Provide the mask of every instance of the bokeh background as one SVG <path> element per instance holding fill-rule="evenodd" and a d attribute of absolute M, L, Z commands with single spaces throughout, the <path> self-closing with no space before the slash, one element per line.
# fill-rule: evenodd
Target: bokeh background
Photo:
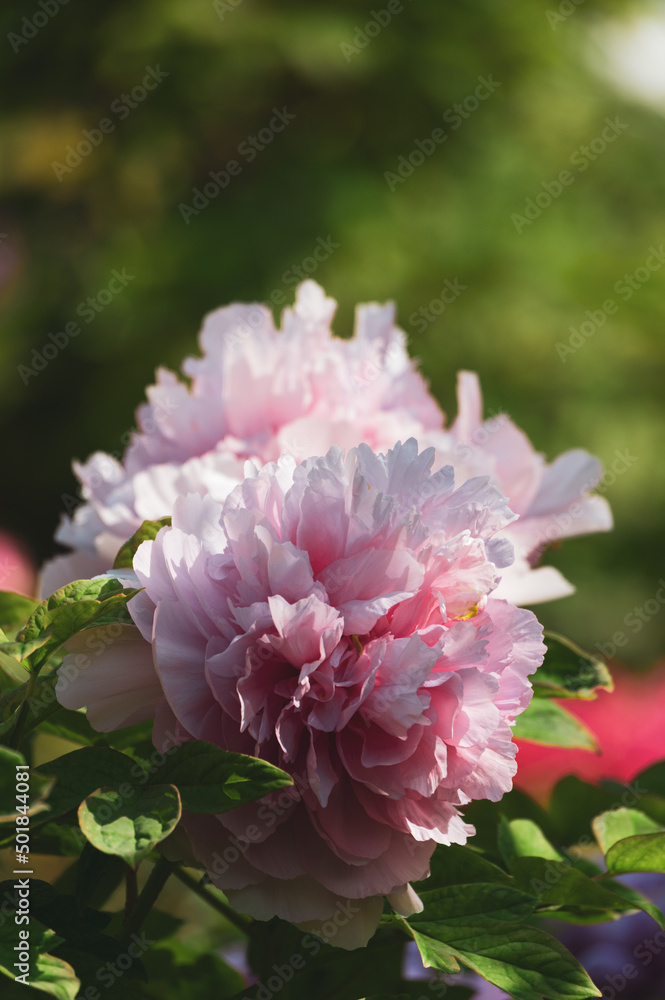
<path fill-rule="evenodd" d="M 77 488 L 69 463 L 98 449 L 120 454 L 135 412 L 158 363 L 176 367 L 195 347 L 202 314 L 228 301 L 267 301 L 277 290 L 293 301 L 294 272 L 322 240 L 340 244 L 312 275 L 340 304 L 335 330 L 349 334 L 355 302 L 393 299 L 412 348 L 446 413 L 454 417 L 456 370 L 467 367 L 480 372 L 488 411 L 506 410 L 550 459 L 569 447 L 586 447 L 611 468 L 621 454 L 624 466 L 603 487 L 617 520 L 614 533 L 573 540 L 544 556 L 577 583 L 577 595 L 539 609 L 540 620 L 590 648 L 621 630 L 629 639 L 617 655 L 638 669 L 662 655 L 665 612 L 655 596 L 665 575 L 663 421 L 665 262 L 625 298 L 614 288 L 665 243 L 665 5 L 593 0 L 512 0 L 406 0 L 385 25 L 387 3 L 350 0 L 310 3 L 293 0 L 116 0 L 97 3 L 5 0 L 0 13 L 2 60 L 0 135 L 0 413 L 4 446 L 0 526 L 26 543 L 39 562 L 56 551 L 52 533 Z M 185 221 L 181 207 L 233 158 L 243 169 L 208 206 Z M 438 127 L 448 136 L 402 184 L 385 178 Z M 296 117 L 249 161 L 237 148 L 268 125 L 277 107 Z M 107 286 L 114 269 L 134 277 L 88 324 L 76 311 Z M 26 376 L 50 338 L 76 320 L 83 330 L 40 371 Z M 620 307 L 564 357 L 559 346 L 610 298 Z M 65 155 L 106 117 L 114 126 L 79 164 Z M 417 312 L 439 298 L 447 280 L 466 287 L 431 323 Z M 130 96 L 151 68 L 162 81 L 138 101 Z M 546 193 L 563 169 L 574 178 L 548 206 Z M 627 629 L 625 616 L 648 603 L 641 629 Z M 599 152 L 607 119 L 621 123 L 614 140 Z M 520 223 L 530 198 L 532 220 Z"/>

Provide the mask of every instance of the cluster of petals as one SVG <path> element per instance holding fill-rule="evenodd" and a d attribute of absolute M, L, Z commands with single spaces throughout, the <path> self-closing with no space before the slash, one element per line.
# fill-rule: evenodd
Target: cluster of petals
<path fill-rule="evenodd" d="M 533 568 L 547 544 L 563 537 L 611 528 L 611 516 L 605 499 L 588 494 L 601 476 L 600 462 L 582 450 L 569 451 L 549 465 L 505 414 L 484 422 L 478 377 L 468 371 L 459 374 L 459 416 L 449 429 L 444 429 L 444 416 L 408 355 L 404 333 L 395 326 L 393 305 L 366 304 L 358 307 L 354 337 L 345 340 L 332 335 L 331 324 L 336 305 L 311 279 L 297 288 L 295 307 L 284 311 L 282 329 L 275 329 L 271 312 L 265 306 L 234 304 L 207 315 L 200 336 L 201 358 L 187 358 L 182 367 L 191 384 L 162 368 L 137 414 L 138 427 L 121 462 L 99 451 L 84 464 L 73 464 L 85 501 L 71 517 L 64 517 L 55 538 L 73 552 L 50 561 L 43 570 L 42 589 L 45 594 L 68 582 L 108 570 L 121 544 L 146 520 L 171 515 L 177 497 L 193 491 L 223 501 L 242 479 L 245 459 L 266 463 L 289 453 L 297 462 L 326 453 L 333 444 L 348 450 L 362 442 L 382 452 L 410 436 L 436 449 L 436 468 L 451 463 L 459 483 L 472 476 L 489 475 L 519 518 L 506 533 L 515 546 L 516 561 L 505 573 L 500 593 L 515 604 L 528 604 L 564 596 L 573 589 L 554 567 Z"/>
<path fill-rule="evenodd" d="M 547 464 L 542 454 L 535 451 L 527 436 L 504 412 L 483 421 L 483 403 L 478 375 L 463 370 L 458 376 L 458 416 L 448 430 L 436 430 L 422 435 L 420 443 L 435 446 L 437 466 L 452 464 L 458 481 L 485 474 L 508 500 L 511 509 L 518 517 L 504 533 L 514 546 L 515 558 L 495 593 L 518 605 L 539 603 L 563 597 L 574 592 L 574 588 L 554 566 L 536 566 L 544 549 L 559 539 L 612 529 L 613 523 L 609 504 L 604 497 L 589 493 L 602 477 L 603 469 L 599 460 L 582 449 L 574 449 L 561 454 L 552 464 Z"/>
<path fill-rule="evenodd" d="M 146 520 L 171 515 L 176 498 L 186 492 L 209 494 L 221 502 L 242 479 L 245 460 L 274 461 L 287 452 L 298 461 L 326 453 L 332 444 L 348 449 L 362 442 L 384 451 L 398 441 L 441 426 L 442 414 L 407 352 L 405 334 L 395 326 L 393 305 L 365 304 L 357 308 L 354 337 L 345 340 L 333 335 L 330 327 L 337 304 L 311 279 L 297 287 L 295 307 L 284 309 L 281 329 L 276 329 L 270 309 L 260 304 L 233 304 L 206 315 L 199 337 L 202 358 L 187 357 L 181 366 L 190 384 L 166 369 L 158 369 L 156 385 L 147 388 L 147 402 L 137 409 L 137 429 L 121 462 L 103 452 L 94 453 L 85 464 L 73 463 L 85 501 L 71 517 L 63 517 L 55 539 L 74 550 L 72 554 L 54 559 L 43 571 L 43 589 L 46 594 L 69 581 L 108 570 L 120 546 Z"/>
<path fill-rule="evenodd" d="M 186 816 L 185 825 L 194 855 L 238 910 L 264 920 L 276 914 L 314 932 L 343 912 L 333 944 L 349 947 L 364 944 L 377 925 L 385 896 L 404 914 L 419 906 L 409 882 L 426 878 L 435 844 L 464 843 L 473 832 L 459 811 L 474 798 L 497 800 L 511 787 L 516 765 L 510 725 L 531 700 L 529 676 L 543 660 L 542 630 L 533 614 L 492 594 L 513 553 L 503 534 L 514 518 L 503 496 L 482 476 L 456 484 L 451 466 L 432 473 L 434 448 L 421 451 L 411 439 L 380 455 L 364 444 L 345 453 L 334 445 L 325 456 L 298 463 L 289 455 L 263 466 L 248 464 L 248 475 L 221 505 L 209 496 L 186 495 L 175 502 L 172 525 L 138 548 L 133 567 L 142 590 L 128 604 L 136 626 L 78 671 L 74 653 L 65 659 L 56 691 L 62 705 L 87 709 L 92 725 L 105 731 L 154 718 L 154 743 L 159 749 L 169 740 L 200 739 L 272 762 L 293 776 L 293 788 L 218 816 Z"/>

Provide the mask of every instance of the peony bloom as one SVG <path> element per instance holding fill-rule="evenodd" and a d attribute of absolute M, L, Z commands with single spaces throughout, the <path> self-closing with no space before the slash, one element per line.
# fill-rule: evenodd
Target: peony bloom
<path fill-rule="evenodd" d="M 133 565 L 142 589 L 128 604 L 137 629 L 77 673 L 75 656 L 66 658 L 56 692 L 62 705 L 87 708 L 91 724 L 103 731 L 155 717 L 154 742 L 159 749 L 168 731 L 180 740 L 203 739 L 233 751 L 256 755 L 291 773 L 294 788 L 219 816 L 189 816 L 184 821 L 195 855 L 237 909 L 264 920 L 276 915 L 328 936 L 342 948 L 365 944 L 377 925 L 385 896 L 404 914 L 420 906 L 408 883 L 425 877 L 435 844 L 463 843 L 474 831 L 460 816 L 460 808 L 477 797 L 497 800 L 510 789 L 516 765 L 510 726 L 532 697 L 528 677 L 543 660 L 542 630 L 532 613 L 491 596 L 513 552 L 500 534 L 514 518 L 502 496 L 482 477 L 455 486 L 450 466 L 432 474 L 433 448 L 420 453 L 413 439 L 383 455 L 362 444 L 345 455 L 338 447 L 298 465 L 291 456 L 253 469 L 221 507 L 212 498 L 190 495 L 176 500 L 172 525 L 138 548 Z"/>
<path fill-rule="evenodd" d="M 394 325 L 394 306 L 370 304 L 358 306 L 354 338 L 344 340 L 332 335 L 331 322 L 337 304 L 311 279 L 297 287 L 295 307 L 284 311 L 281 331 L 275 328 L 271 311 L 261 304 L 236 304 L 213 311 L 205 319 L 199 339 L 203 357 L 185 359 L 182 369 L 191 380 L 191 389 L 172 372 L 159 368 L 156 385 L 147 389 L 148 402 L 137 410 L 138 431 L 134 435 L 121 462 L 98 451 L 85 464 L 73 463 L 86 502 L 77 508 L 73 518 L 64 517 L 55 538 L 75 552 L 48 562 L 43 573 L 43 591 L 48 594 L 64 583 L 108 570 L 120 546 L 148 519 L 157 519 L 171 513 L 177 496 L 189 492 L 208 493 L 221 502 L 243 478 L 244 460 L 275 461 L 285 452 L 300 460 L 316 454 L 325 454 L 333 443 L 347 449 L 364 441 L 379 451 L 393 446 L 396 441 L 441 426 L 442 413 L 407 353 L 405 334 Z"/>
<path fill-rule="evenodd" d="M 200 337 L 203 357 L 186 359 L 182 368 L 191 381 L 191 388 L 162 368 L 137 415 L 138 427 L 122 461 L 98 452 L 84 464 L 74 463 L 86 502 L 62 521 L 55 538 L 74 551 L 45 565 L 41 587 L 46 594 L 67 582 L 106 571 L 122 543 L 138 529 L 144 519 L 157 519 L 172 513 L 177 496 L 195 491 L 222 502 L 242 479 L 244 460 L 275 461 L 284 453 L 300 461 L 314 454 L 323 455 L 334 444 L 346 449 L 363 442 L 381 451 L 410 436 L 437 449 L 436 467 L 452 464 L 458 483 L 477 475 L 489 476 L 519 518 L 506 533 L 516 549 L 516 560 L 503 577 L 499 594 L 517 605 L 563 597 L 574 590 L 554 567 L 533 568 L 547 544 L 564 537 L 611 528 L 612 521 L 606 500 L 588 494 L 602 473 L 599 461 L 580 449 L 565 453 L 550 466 L 505 414 L 483 423 L 478 376 L 466 371 L 459 375 L 459 415 L 448 431 L 442 429 L 444 417 L 406 351 L 405 334 L 395 326 L 393 305 L 359 305 L 354 338 L 343 340 L 332 335 L 330 327 L 336 305 L 311 279 L 298 286 L 295 307 L 284 311 L 282 330 L 275 330 L 270 310 L 261 305 L 231 305 L 207 315 Z"/>
<path fill-rule="evenodd" d="M 422 442 L 436 447 L 436 465 L 453 464 L 458 480 L 485 474 L 508 500 L 511 510 L 519 516 L 504 533 L 514 546 L 515 560 L 504 575 L 496 594 L 518 605 L 544 602 L 569 595 L 575 588 L 552 566 L 535 567 L 544 549 L 555 540 L 612 529 L 612 517 L 608 503 L 603 497 L 588 494 L 602 476 L 601 462 L 579 448 L 564 453 L 548 466 L 542 454 L 536 452 L 525 434 L 503 413 L 483 422 L 482 396 L 478 377 L 475 373 L 463 371 L 458 374 L 458 415 L 450 430 L 425 434 Z"/>

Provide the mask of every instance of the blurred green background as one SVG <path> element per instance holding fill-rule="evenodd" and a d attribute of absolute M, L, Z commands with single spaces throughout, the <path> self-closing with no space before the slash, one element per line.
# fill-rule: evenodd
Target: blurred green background
<path fill-rule="evenodd" d="M 665 239 L 665 122 L 660 112 L 604 80 L 591 67 L 594 32 L 609 20 L 641 11 L 639 4 L 471 0 L 407 0 L 384 27 L 386 3 L 235 0 L 118 0 L 88 4 L 8 0 L 2 7 L 2 112 L 0 120 L 0 303 L 2 310 L 0 410 L 5 452 L 0 524 L 26 540 L 39 561 L 56 551 L 51 535 L 76 485 L 69 462 L 98 449 L 120 453 L 138 405 L 158 363 L 175 367 L 196 348 L 196 334 L 204 312 L 233 300 L 266 300 L 278 289 L 292 302 L 293 288 L 281 275 L 310 256 L 319 238 L 340 244 L 313 275 L 340 303 L 335 330 L 349 333 L 355 302 L 393 299 L 412 348 L 445 411 L 455 415 L 455 374 L 462 366 L 480 372 L 488 411 L 506 410 L 550 459 L 569 447 L 585 447 L 611 466 L 618 452 L 632 456 L 628 467 L 605 491 L 616 519 L 615 532 L 567 542 L 545 556 L 577 584 L 576 596 L 537 609 L 542 621 L 591 648 L 622 629 L 630 638 L 618 655 L 640 668 L 664 652 L 662 607 L 633 635 L 623 618 L 655 597 L 665 570 L 663 551 L 663 267 L 624 301 L 613 289 L 625 273 L 632 274 Z M 224 190 L 186 224 L 179 208 L 233 158 L 243 167 Z M 134 279 L 87 325 L 76 308 L 124 268 Z M 33 377 L 19 374 L 68 322 L 79 320 L 83 332 Z M 402 184 L 384 177 L 439 127 L 448 136 Z M 237 147 L 268 124 L 276 107 L 296 116 L 251 162 Z M 620 305 L 576 351 L 561 358 L 558 347 L 610 297 Z M 53 167 L 106 117 L 114 127 L 71 171 Z M 512 219 L 555 180 L 563 169 L 574 178 L 528 225 Z M 439 296 L 447 278 L 467 287 L 431 324 L 412 314 Z M 578 151 L 601 135 L 607 118 L 629 125 L 593 159 Z M 168 75 L 131 108 L 121 96 L 140 86 L 149 68 Z M 485 99 L 474 101 L 479 77 L 499 83 Z M 456 102 L 467 117 L 454 119 Z"/>

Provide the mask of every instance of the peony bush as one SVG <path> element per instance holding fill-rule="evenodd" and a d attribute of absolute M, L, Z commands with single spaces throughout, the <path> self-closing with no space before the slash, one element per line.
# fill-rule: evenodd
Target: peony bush
<path fill-rule="evenodd" d="M 458 374 L 458 417 L 448 424 L 411 358 L 390 306 L 359 306 L 353 338 L 340 340 L 330 330 L 336 303 L 307 280 L 278 328 L 261 305 L 231 305 L 207 316 L 200 337 L 201 356 L 184 361 L 182 377 L 160 368 L 122 461 L 98 452 L 76 469 L 85 502 L 59 526 L 56 538 L 70 549 L 42 568 L 42 599 L 0 592 L 0 784 L 7 799 L 0 814 L 0 835 L 12 853 L 0 924 L 0 972 L 14 995 L 28 985 L 64 1000 L 119 996 L 178 999 L 199 988 L 201 995 L 253 1000 L 369 1000 L 420 996 L 402 959 L 406 942 L 415 942 L 433 994 L 468 1000 L 468 969 L 519 1000 L 599 997 L 588 974 L 539 919 L 593 924 L 639 910 L 665 928 L 665 915 L 644 896 L 614 879 L 627 871 L 665 871 L 665 774 L 658 763 L 640 776 L 640 798 L 622 787 L 557 789 L 546 808 L 511 790 L 520 763 L 514 738 L 562 747 L 594 747 L 594 737 L 560 699 L 589 698 L 613 686 L 604 661 L 543 630 L 533 612 L 521 606 L 569 595 L 573 586 L 539 559 L 550 542 L 612 527 L 609 506 L 591 491 L 603 472 L 597 459 L 577 448 L 548 464 L 505 413 L 484 419 L 479 379 L 472 371 Z M 206 905 L 219 923 L 204 933 L 158 910 L 175 882 Z M 34 766 L 36 736 L 65 737 L 75 749 Z"/>

